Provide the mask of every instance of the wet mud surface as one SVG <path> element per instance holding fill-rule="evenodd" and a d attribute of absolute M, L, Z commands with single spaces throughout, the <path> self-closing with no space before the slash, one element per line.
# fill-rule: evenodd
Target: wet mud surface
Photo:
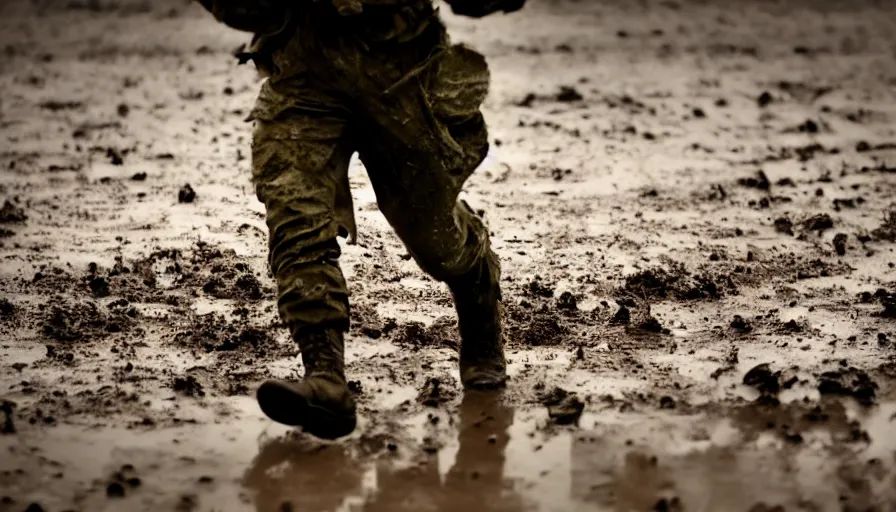
<path fill-rule="evenodd" d="M 417 270 L 377 210 L 371 186 L 357 161 L 350 170 L 361 237 L 341 258 L 351 286 L 354 323 L 347 344 L 348 373 L 360 407 L 359 429 L 349 438 L 325 443 L 272 424 L 262 416 L 251 396 L 261 380 L 300 374 L 301 362 L 275 312 L 263 213 L 249 186 L 249 125 L 243 122 L 260 82 L 230 55 L 246 38 L 222 28 L 188 1 L 10 1 L 0 2 L 0 167 L 0 511 L 580 510 L 883 511 L 896 509 L 896 124 L 896 12 L 887 2 L 584 2 L 535 0 L 521 13 L 477 22 L 447 16 L 455 40 L 471 43 L 489 58 L 494 83 L 485 107 L 493 150 L 463 194 L 473 207 L 484 211 L 504 267 L 510 385 L 504 393 L 461 393 L 456 375 L 458 336 L 448 291 Z"/>

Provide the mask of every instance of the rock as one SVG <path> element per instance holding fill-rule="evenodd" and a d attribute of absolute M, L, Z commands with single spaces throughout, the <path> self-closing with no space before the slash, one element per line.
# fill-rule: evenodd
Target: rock
<path fill-rule="evenodd" d="M 757 103 L 760 108 L 763 108 L 769 105 L 774 100 L 769 92 L 765 91 L 765 92 L 761 93 L 757 99 Z"/>

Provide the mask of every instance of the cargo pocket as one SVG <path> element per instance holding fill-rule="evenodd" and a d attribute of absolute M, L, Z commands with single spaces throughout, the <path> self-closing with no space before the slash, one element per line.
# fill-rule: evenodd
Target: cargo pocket
<path fill-rule="evenodd" d="M 462 165 L 456 169 L 452 169 L 452 174 L 465 180 L 484 159 L 488 150 L 487 131 L 480 108 L 488 93 L 490 76 L 489 69 L 484 57 L 477 52 L 463 45 L 453 45 L 445 50 L 438 60 L 426 90 L 427 99 L 433 115 L 446 142 L 462 155 Z"/>

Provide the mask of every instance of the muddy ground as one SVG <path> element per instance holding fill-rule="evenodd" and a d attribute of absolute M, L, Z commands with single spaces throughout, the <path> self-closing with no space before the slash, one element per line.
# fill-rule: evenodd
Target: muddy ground
<path fill-rule="evenodd" d="M 495 84 L 485 106 L 493 151 L 463 195 L 485 213 L 504 267 L 511 384 L 503 395 L 460 393 L 456 373 L 457 335 L 448 291 L 419 272 L 377 211 L 371 187 L 359 163 L 350 170 L 360 229 L 358 244 L 344 246 L 343 264 L 351 285 L 354 321 L 348 344 L 348 369 L 360 406 L 360 428 L 348 438 L 328 444 L 275 425 L 263 418 L 251 395 L 262 379 L 300 373 L 300 361 L 275 313 L 262 207 L 250 188 L 246 115 L 260 84 L 254 72 L 231 57 L 246 36 L 218 26 L 199 7 L 180 0 L 6 0 L 0 3 L 0 258 L 0 511 L 479 510 L 896 511 L 896 60 L 896 5 L 891 2 L 532 0 L 526 11 L 477 22 L 445 15 L 454 36 L 488 55 Z"/>

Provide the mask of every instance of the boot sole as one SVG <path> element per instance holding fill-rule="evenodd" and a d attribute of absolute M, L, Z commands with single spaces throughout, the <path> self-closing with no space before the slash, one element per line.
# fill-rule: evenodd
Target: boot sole
<path fill-rule="evenodd" d="M 290 387 L 287 383 L 269 381 L 262 384 L 256 394 L 257 400 L 263 412 L 273 421 L 286 425 L 300 427 L 305 431 L 319 438 L 332 440 L 349 434 L 356 428 L 356 419 L 354 415 L 337 414 L 330 410 L 313 403 Z"/>

